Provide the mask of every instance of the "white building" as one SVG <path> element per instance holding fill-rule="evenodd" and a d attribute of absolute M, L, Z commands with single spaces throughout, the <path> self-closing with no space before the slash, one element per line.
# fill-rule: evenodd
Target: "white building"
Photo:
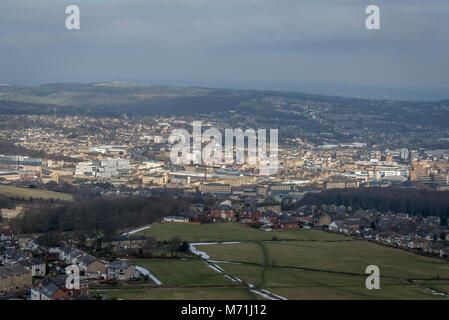
<path fill-rule="evenodd" d="M 76 165 L 75 174 L 75 175 L 80 176 L 96 176 L 97 167 L 96 166 L 93 162 L 81 162 Z"/>
<path fill-rule="evenodd" d="M 189 222 L 189 218 L 177 216 L 166 216 L 168 217 L 164 217 L 163 220 L 165 222 L 183 223 L 185 223 Z"/>
<path fill-rule="evenodd" d="M 123 174 L 128 174 L 130 167 L 130 161 L 126 159 L 120 159 L 108 158 L 100 161 L 88 162 L 81 162 L 76 165 L 75 176 L 91 176 L 99 178 L 106 178 L 117 177 Z"/>

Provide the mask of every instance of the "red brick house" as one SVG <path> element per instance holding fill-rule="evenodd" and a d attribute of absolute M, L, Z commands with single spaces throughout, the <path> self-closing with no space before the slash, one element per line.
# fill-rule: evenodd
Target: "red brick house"
<path fill-rule="evenodd" d="M 264 222 L 268 222 L 274 224 L 278 223 L 279 218 L 279 214 L 276 213 L 271 211 L 266 211 L 268 212 L 264 212 L 261 217 L 264 221 Z"/>
<path fill-rule="evenodd" d="M 253 208 L 247 208 L 243 209 L 239 216 L 240 220 L 240 223 L 247 225 L 252 225 L 250 224 L 256 223 L 261 221 L 261 216 L 262 216 L 260 212 Z"/>
<path fill-rule="evenodd" d="M 211 211 L 210 215 L 214 220 L 216 219 L 220 220 L 231 221 L 233 220 L 235 216 L 235 212 L 230 206 L 226 205 L 222 205 L 214 207 Z"/>
<path fill-rule="evenodd" d="M 89 294 L 89 286 L 88 281 L 80 280 L 80 289 L 68 289 L 66 286 L 66 282 L 67 276 L 63 275 L 59 276 L 50 278 L 46 278 L 42 281 L 34 285 L 31 291 L 31 300 L 53 300 L 74 298 L 78 297 L 82 294 Z"/>
<path fill-rule="evenodd" d="M 299 221 L 303 223 L 303 224 L 312 225 L 313 223 L 313 216 L 303 216 L 299 218 Z"/>
<path fill-rule="evenodd" d="M 31 291 L 31 300 L 56 300 L 67 299 L 70 297 L 55 284 L 52 282 L 50 282 L 46 284 L 42 283 L 39 283 L 34 286 L 33 287 Z"/>
<path fill-rule="evenodd" d="M 286 216 L 281 216 L 279 220 L 276 224 L 273 225 L 273 229 L 278 230 L 300 230 L 298 221 L 294 217 L 284 215 Z"/>

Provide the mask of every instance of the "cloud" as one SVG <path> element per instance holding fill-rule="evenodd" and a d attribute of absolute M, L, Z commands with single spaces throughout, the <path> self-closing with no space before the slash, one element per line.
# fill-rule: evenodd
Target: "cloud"
<path fill-rule="evenodd" d="M 274 82 L 335 81 L 364 84 L 387 83 L 408 85 L 449 86 L 449 63 L 447 54 L 449 47 L 449 4 L 447 0 L 405 1 L 316 0 L 312 1 L 282 0 L 93 0 L 72 1 L 81 9 L 81 31 L 65 31 L 65 7 L 73 2 L 62 0 L 1 0 L 0 8 L 0 82 L 37 83 L 35 82 L 147 79 L 153 81 L 162 80 L 190 79 L 190 84 L 195 85 L 195 79 L 249 79 Z M 365 6 L 377 3 L 381 9 L 381 31 L 369 31 L 364 28 Z"/>

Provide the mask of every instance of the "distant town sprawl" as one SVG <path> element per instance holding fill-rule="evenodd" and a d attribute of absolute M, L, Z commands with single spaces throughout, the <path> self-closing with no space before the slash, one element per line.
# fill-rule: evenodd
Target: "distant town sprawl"
<path fill-rule="evenodd" d="M 300 137 L 279 138 L 279 172 L 269 177 L 258 177 L 257 161 L 220 164 L 209 166 L 195 164 L 194 159 L 188 159 L 190 164 L 177 165 L 170 162 L 170 149 L 177 144 L 177 137 L 170 134 L 176 129 L 191 129 L 192 121 L 183 117 L 160 118 L 149 121 L 129 120 L 121 118 L 62 117 L 40 116 L 22 116 L 35 125 L 23 128 L 0 130 L 1 143 L 13 141 L 14 148 L 3 147 L 4 155 L 0 156 L 1 176 L 3 181 L 20 185 L 20 181 L 28 180 L 44 184 L 49 182 L 88 183 L 106 181 L 115 186 L 138 190 L 143 186 L 148 187 L 163 186 L 183 189 L 188 192 L 203 191 L 214 193 L 218 190 L 204 186 L 211 183 L 222 183 L 221 193 L 231 193 L 230 189 L 252 184 L 262 186 L 281 184 L 280 188 L 287 191 L 296 190 L 300 187 L 330 188 L 401 184 L 407 181 L 421 183 L 435 190 L 448 190 L 448 150 L 412 149 L 406 146 L 381 150 L 375 145 L 369 145 L 364 141 L 333 144 L 315 145 L 305 141 Z M 203 123 L 203 129 L 216 128 L 225 132 L 226 124 L 209 121 Z M 245 160 L 249 151 L 245 141 Z M 203 139 L 201 147 L 211 141 Z M 33 152 L 44 156 L 32 157 Z M 14 154 L 23 150 L 25 154 Z"/>
<path fill-rule="evenodd" d="M 382 246 L 398 248 L 436 259 L 447 260 L 449 256 L 448 204 L 449 180 L 449 150 L 429 150 L 402 145 L 386 149 L 362 140 L 331 144 L 315 144 L 300 136 L 279 137 L 277 152 L 277 170 L 270 174 L 262 173 L 258 161 L 240 161 L 213 163 L 195 163 L 193 156 L 180 163 L 172 163 L 171 151 L 179 141 L 172 133 L 176 129 L 192 132 L 193 117 L 182 116 L 145 118 L 29 115 L 13 116 L 27 125 L 18 128 L 7 127 L 0 131 L 0 225 L 0 293 L 6 296 L 40 300 L 87 298 L 104 299 L 108 288 L 121 282 L 158 286 L 162 284 L 145 266 L 145 259 L 190 258 L 197 256 L 218 273 L 223 273 L 204 252 L 197 249 L 188 236 L 181 237 L 174 231 L 167 235 L 147 236 L 146 232 L 156 225 L 202 226 L 218 224 L 222 229 L 224 222 L 237 229 L 228 234 L 199 238 L 220 243 L 227 240 L 241 241 L 242 227 L 260 232 L 243 241 L 260 241 L 295 240 L 298 233 L 315 230 L 321 234 L 334 233 L 344 235 L 337 241 L 370 241 Z M 80 289 L 67 288 L 65 268 L 75 264 L 81 272 Z M 225 273 L 237 285 L 253 290 L 262 297 L 276 299 L 285 298 L 268 291 L 259 291 L 254 285 Z M 202 129 L 215 128 L 224 133 L 230 124 L 217 119 L 204 119 Z M 199 141 L 201 149 L 211 141 L 203 137 Z M 249 148 L 245 143 L 243 157 L 248 160 Z M 97 200 L 112 201 L 109 208 Z M 149 204 L 135 199 L 151 199 Z M 232 156 L 243 150 L 232 149 Z"/>

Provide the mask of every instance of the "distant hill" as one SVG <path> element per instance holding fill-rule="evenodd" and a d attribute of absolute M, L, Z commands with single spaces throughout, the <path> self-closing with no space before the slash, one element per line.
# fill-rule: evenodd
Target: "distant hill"
<path fill-rule="evenodd" d="M 187 115 L 194 116 L 215 114 L 219 118 L 233 125 L 242 124 L 246 127 L 251 125 L 259 127 L 277 127 L 284 131 L 283 136 L 298 134 L 317 144 L 354 141 L 361 141 L 393 145 L 404 145 L 411 144 L 435 148 L 444 148 L 449 147 L 445 141 L 449 127 L 449 100 L 434 102 L 420 102 L 365 99 L 263 90 L 242 90 L 199 88 L 187 88 L 151 85 L 139 85 L 123 83 L 92 83 L 88 84 L 70 83 L 41 85 L 37 87 L 27 86 L 0 86 L 0 114 L 5 115 L 33 114 L 50 115 L 130 116 L 129 117 Z"/>
<path fill-rule="evenodd" d="M 89 84 L 71 83 L 57 83 L 37 86 L 0 86 L 0 109 L 3 114 L 45 114 L 49 113 L 72 114 L 103 114 L 110 115 L 133 114 L 190 114 L 206 112 L 220 112 L 231 108 L 236 109 L 247 107 L 245 103 L 260 100 L 266 97 L 292 99 L 297 99 L 303 101 L 349 105 L 371 103 L 376 100 L 307 94 L 292 92 L 284 92 L 265 90 L 242 90 L 199 88 L 185 88 L 168 86 L 148 85 L 139 85 L 123 83 L 93 83 Z M 410 105 L 426 104 L 445 105 L 449 104 L 448 100 L 434 103 L 409 102 Z M 383 100 L 378 100 L 379 105 Z"/>

